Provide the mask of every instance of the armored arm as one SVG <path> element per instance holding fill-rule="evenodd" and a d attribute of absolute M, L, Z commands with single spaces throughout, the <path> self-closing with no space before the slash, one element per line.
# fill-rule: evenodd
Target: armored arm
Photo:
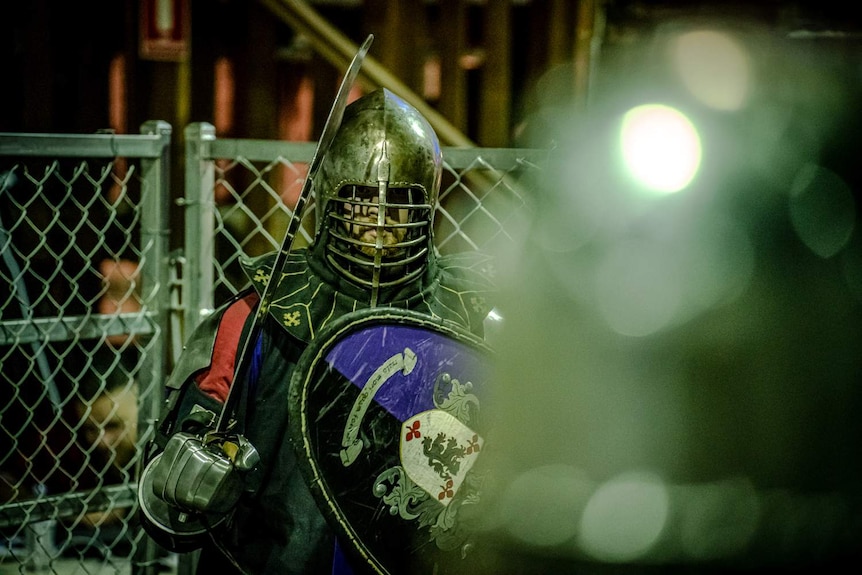
<path fill-rule="evenodd" d="M 216 433 L 214 421 L 223 403 L 200 388 L 201 374 L 208 374 L 217 368 L 218 360 L 232 365 L 230 358 L 237 348 L 233 339 L 238 338 L 250 309 L 247 301 L 237 298 L 209 317 L 195 330 L 167 384 L 167 396 L 164 414 L 157 428 L 156 437 L 148 447 L 145 466 L 139 481 L 138 494 L 141 522 L 148 534 L 165 547 L 177 551 L 187 551 L 200 547 L 208 531 L 224 522 L 234 508 L 245 489 L 246 477 L 259 463 L 258 451 L 243 435 L 231 429 Z"/>

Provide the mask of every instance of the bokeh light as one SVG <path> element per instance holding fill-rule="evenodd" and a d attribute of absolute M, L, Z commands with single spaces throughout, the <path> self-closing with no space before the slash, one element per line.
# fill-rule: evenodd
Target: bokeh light
<path fill-rule="evenodd" d="M 681 34 L 673 44 L 673 62 L 683 84 L 696 99 L 707 106 L 718 110 L 729 111 L 740 109 L 744 104 L 751 89 L 751 65 L 749 56 L 739 44 L 726 34 L 717 31 L 705 30 L 698 30 Z"/>
<path fill-rule="evenodd" d="M 697 560 L 708 560 L 735 556 L 747 548 L 757 529 L 761 513 L 761 504 L 754 486 L 745 478 L 732 478 L 709 483 L 678 486 L 672 491 L 677 500 L 680 544 L 684 555 Z"/>
<path fill-rule="evenodd" d="M 825 258 L 831 257 L 844 247 L 850 238 L 855 224 L 855 202 L 850 188 L 838 175 L 827 169 L 808 163 L 799 172 L 792 185 L 790 192 L 790 213 L 793 226 L 800 239 L 816 254 Z"/>
<path fill-rule="evenodd" d="M 679 269 L 669 252 L 649 243 L 632 241 L 615 246 L 601 264 L 596 275 L 596 294 L 598 307 L 612 329 L 624 335 L 641 336 L 653 333 L 668 324 L 674 316 L 680 303 L 683 285 L 679 276 Z"/>
<path fill-rule="evenodd" d="M 624 115 L 622 124 L 621 141 L 624 161 L 633 176 L 647 188 L 662 193 L 671 193 L 679 191 L 688 186 L 695 176 L 700 165 L 702 153 L 700 138 L 694 126 L 686 116 L 674 108 L 659 104 L 648 104 L 633 108 Z"/>
<path fill-rule="evenodd" d="M 632 471 L 625 473 L 610 480 L 600 486 L 591 497 L 582 516 L 579 544 L 584 551 L 595 558 L 614 563 L 636 560 L 646 554 L 657 543 L 667 522 L 669 514 L 669 494 L 661 478 L 653 473 Z"/>
<path fill-rule="evenodd" d="M 594 487 L 582 471 L 567 465 L 546 465 L 524 471 L 509 484 L 502 499 L 502 513 L 507 531 L 517 540 L 525 544 L 541 547 L 549 547 L 563 544 L 575 536 L 586 499 Z"/>

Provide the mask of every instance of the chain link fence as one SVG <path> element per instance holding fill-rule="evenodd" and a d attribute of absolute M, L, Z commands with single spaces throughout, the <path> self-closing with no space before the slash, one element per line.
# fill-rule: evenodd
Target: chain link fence
<path fill-rule="evenodd" d="M 185 190 L 175 206 L 169 206 L 168 167 L 170 127 L 160 122 L 144 125 L 141 136 L 47 136 L 0 134 L 0 348 L 2 403 L 0 407 L 0 575 L 16 572 L 73 573 L 184 572 L 194 559 L 164 553 L 137 528 L 135 491 L 142 453 L 161 405 L 163 382 L 192 327 L 217 305 L 249 284 L 239 265 L 240 257 L 257 255 L 279 248 L 317 144 L 216 138 L 211 124 L 192 124 L 185 129 Z M 440 253 L 508 250 L 518 247 L 510 226 L 529 208 L 529 194 L 547 154 L 537 150 L 444 148 L 444 176 L 435 223 L 435 243 Z M 170 209 L 183 210 L 182 249 L 180 256 L 168 252 L 166 224 Z M 315 208 L 313 200 L 306 205 L 296 247 L 313 241 Z"/>
<path fill-rule="evenodd" d="M 0 573 L 120 572 L 133 564 L 156 566 L 161 558 L 134 523 L 140 447 L 147 441 L 154 414 L 161 404 L 166 355 L 167 273 L 167 185 L 170 126 L 159 121 L 144 124 L 141 135 L 79 135 L 0 134 L 0 395 Z"/>

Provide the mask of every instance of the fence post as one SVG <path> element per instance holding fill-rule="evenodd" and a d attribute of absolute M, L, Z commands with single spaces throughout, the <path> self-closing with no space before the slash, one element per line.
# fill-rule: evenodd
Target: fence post
<path fill-rule="evenodd" d="M 155 423 L 160 414 L 167 364 L 168 315 L 170 306 L 170 260 L 168 219 L 170 199 L 170 146 L 172 126 L 165 121 L 148 121 L 141 126 L 141 134 L 159 136 L 162 146 L 159 157 L 142 159 L 141 228 L 141 257 L 140 266 L 142 309 L 151 313 L 154 320 L 155 328 L 142 359 L 139 377 L 139 447 L 146 445 L 153 435 Z M 157 571 L 157 550 L 155 542 L 148 537 L 141 537 L 133 563 L 135 575 L 155 575 Z M 143 458 L 139 456 L 136 477 L 140 476 Z"/>
<path fill-rule="evenodd" d="M 184 341 L 205 315 L 211 312 L 214 306 L 213 300 L 214 206 L 214 164 L 211 157 L 210 143 L 216 139 L 215 128 L 212 124 L 202 122 L 188 125 L 185 129 L 185 191 L 182 203 L 185 210 L 184 267 L 182 280 L 184 287 L 183 305 L 185 309 L 183 335 Z"/>

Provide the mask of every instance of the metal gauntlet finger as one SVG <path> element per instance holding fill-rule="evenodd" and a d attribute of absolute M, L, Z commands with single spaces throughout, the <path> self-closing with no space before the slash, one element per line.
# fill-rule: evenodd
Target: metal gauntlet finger
<path fill-rule="evenodd" d="M 175 435 L 167 442 L 162 459 L 154 471 L 153 486 L 155 494 L 168 503 L 184 510 L 209 513 L 229 511 L 236 503 L 242 492 L 242 479 L 229 458 L 218 446 L 205 446 L 199 438 L 184 431 Z"/>

